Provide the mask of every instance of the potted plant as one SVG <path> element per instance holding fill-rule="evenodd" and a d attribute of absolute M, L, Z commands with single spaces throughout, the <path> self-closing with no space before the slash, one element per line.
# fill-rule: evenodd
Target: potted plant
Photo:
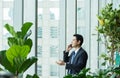
<path fill-rule="evenodd" d="M 97 15 L 99 23 L 99 26 L 97 26 L 97 30 L 99 33 L 101 37 L 102 34 L 102 38 L 101 39 L 105 40 L 104 42 L 106 43 L 104 43 L 108 53 L 110 53 L 111 59 L 110 64 L 113 65 L 114 63 L 114 55 L 117 50 L 119 53 L 120 41 L 120 6 L 118 9 L 114 8 L 113 9 L 113 4 L 109 4 L 105 6 L 101 11 L 99 15 Z"/>
<path fill-rule="evenodd" d="M 16 32 L 13 27 L 8 24 L 5 24 L 5 27 L 12 36 L 10 37 L 8 37 L 8 41 L 9 49 L 0 51 L 0 63 L 5 69 L 11 73 L 17 78 L 21 78 L 20 75 L 21 74 L 23 74 L 33 63 L 37 62 L 37 58 L 35 56 L 31 57 L 28 57 L 29 52 L 30 53 L 32 46 L 32 40 L 28 37 L 31 35 L 31 31 L 28 32 L 28 31 L 32 25 L 32 23 L 30 22 L 26 22 L 26 24 L 25 22 L 21 28 L 21 31 L 18 31 Z M 26 77 L 30 78 L 29 76 Z"/>

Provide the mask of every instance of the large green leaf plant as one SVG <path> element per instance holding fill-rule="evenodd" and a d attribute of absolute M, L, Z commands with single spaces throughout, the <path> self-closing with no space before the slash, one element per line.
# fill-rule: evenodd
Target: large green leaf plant
<path fill-rule="evenodd" d="M 14 27 L 9 25 L 10 24 L 5 24 L 5 27 L 11 35 L 11 37 L 8 37 L 8 42 L 9 48 L 8 50 L 4 50 L 0 51 L 0 64 L 7 70 L 13 74 L 18 77 L 18 75 L 25 72 L 33 63 L 37 62 L 37 58 L 33 56 L 34 57 L 29 57 L 28 59 L 28 54 L 30 53 L 32 46 L 32 41 L 29 37 L 31 34 L 31 30 L 29 30 L 32 25 L 32 23 L 31 22 L 27 22 L 23 24 L 21 28 L 21 31 L 17 31 L 17 33 L 14 29 Z"/>

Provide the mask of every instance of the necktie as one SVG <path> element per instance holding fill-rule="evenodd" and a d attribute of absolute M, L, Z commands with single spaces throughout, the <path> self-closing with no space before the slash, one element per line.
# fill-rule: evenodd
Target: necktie
<path fill-rule="evenodd" d="M 73 51 L 71 55 L 70 65 L 71 64 L 73 64 L 73 62 L 75 55 L 75 51 Z M 68 69 L 68 74 L 72 74 L 72 70 L 70 69 Z"/>
<path fill-rule="evenodd" d="M 71 59 L 71 64 L 73 64 L 73 62 L 75 55 L 75 50 L 72 54 Z"/>

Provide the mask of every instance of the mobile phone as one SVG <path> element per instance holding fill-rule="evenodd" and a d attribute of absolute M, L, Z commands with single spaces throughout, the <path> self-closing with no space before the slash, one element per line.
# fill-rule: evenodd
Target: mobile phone
<path fill-rule="evenodd" d="M 71 49 L 72 48 L 72 44 L 70 44 Z"/>

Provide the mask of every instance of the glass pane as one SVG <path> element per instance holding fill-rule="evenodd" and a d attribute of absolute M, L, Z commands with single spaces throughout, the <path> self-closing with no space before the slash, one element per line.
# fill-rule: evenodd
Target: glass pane
<path fill-rule="evenodd" d="M 39 57 L 42 57 L 42 46 L 38 45 L 37 50 L 38 55 L 37 53 L 38 58 Z"/>
<path fill-rule="evenodd" d="M 38 75 L 41 76 L 42 74 L 42 65 L 38 65 L 37 70 Z"/>
<path fill-rule="evenodd" d="M 42 8 L 38 8 L 38 20 L 42 20 L 43 9 Z"/>
<path fill-rule="evenodd" d="M 15 1 L 13 0 L 2 0 L 5 1 Z"/>
<path fill-rule="evenodd" d="M 58 70 L 57 66 L 53 65 L 51 65 L 50 68 L 50 76 L 57 76 L 58 75 L 58 71 L 57 68 Z"/>
<path fill-rule="evenodd" d="M 58 50 L 59 50 L 59 31 L 60 29 L 59 29 L 59 20 L 61 19 L 59 17 L 60 14 L 59 14 L 59 5 L 54 5 L 54 3 L 56 4 L 56 3 L 59 4 L 59 0 L 56 1 L 53 3 L 53 2 L 50 2 L 51 0 L 46 0 L 46 1 L 44 1 L 43 5 L 41 5 L 41 1 L 40 0 L 38 0 L 39 2 L 38 2 L 38 10 L 37 11 L 38 11 L 38 16 L 37 19 L 38 19 L 38 28 L 37 29 L 38 31 L 37 31 L 37 38 L 38 40 L 37 40 L 38 42 L 37 43 L 39 43 L 37 44 L 38 47 L 37 47 L 38 48 L 37 55 L 39 58 L 40 61 L 37 63 L 37 71 L 38 71 L 38 75 L 40 76 L 40 78 L 59 78 L 59 76 L 58 76 L 58 66 L 55 62 L 59 58 L 58 56 L 59 56 L 59 53 L 58 53 L 59 51 Z M 41 66 L 42 71 L 39 70 L 39 66 Z M 48 2 L 51 3 L 48 5 Z M 54 5 L 54 7 L 53 6 L 51 7 L 51 5 Z M 39 74 L 42 73 L 42 74 Z M 50 62 L 48 63 L 48 62 Z M 39 72 L 41 72 L 39 73 Z M 52 64 L 52 65 L 51 65 Z M 57 70 L 56 69 L 57 69 Z"/>
<path fill-rule="evenodd" d="M 4 14 L 3 19 L 4 20 L 13 20 L 13 13 L 12 8 L 4 8 L 3 11 L 3 16 Z"/>
<path fill-rule="evenodd" d="M 38 35 L 37 33 L 38 37 L 37 35 L 38 38 L 42 38 L 42 27 L 38 27 Z"/>
<path fill-rule="evenodd" d="M 86 28 L 85 21 L 85 5 L 84 0 L 78 0 L 77 3 L 78 7 L 77 5 L 77 33 L 82 34 L 84 36 L 85 36 L 86 30 L 87 26 Z"/>
<path fill-rule="evenodd" d="M 56 27 L 51 27 L 50 30 L 50 34 L 51 38 L 58 38 L 58 28 Z"/>
<path fill-rule="evenodd" d="M 60 1 L 58 0 L 49 0 L 52 1 Z"/>
<path fill-rule="evenodd" d="M 50 8 L 50 20 L 59 20 L 59 8 Z"/>
<path fill-rule="evenodd" d="M 58 46 L 51 45 L 50 48 L 50 57 L 58 57 Z"/>
<path fill-rule="evenodd" d="M 0 15 L 2 18 L 2 25 L 3 27 L 0 31 L 3 31 L 2 37 L 1 41 L 2 40 L 1 44 L 0 45 L 2 45 L 2 49 L 8 49 L 9 47 L 7 42 L 7 38 L 10 36 L 11 36 L 8 32 L 4 27 L 5 24 L 7 23 L 11 25 L 12 27 L 13 25 L 13 11 L 14 5 L 13 7 L 14 1 L 15 0 L 4 0 L 1 2 L 3 2 L 3 6 L 5 7 L 0 8 L 2 10 L 2 14 L 4 15 Z M 5 4 L 10 4 L 8 5 L 4 5 Z M 13 2 L 10 2 L 11 1 Z"/>

